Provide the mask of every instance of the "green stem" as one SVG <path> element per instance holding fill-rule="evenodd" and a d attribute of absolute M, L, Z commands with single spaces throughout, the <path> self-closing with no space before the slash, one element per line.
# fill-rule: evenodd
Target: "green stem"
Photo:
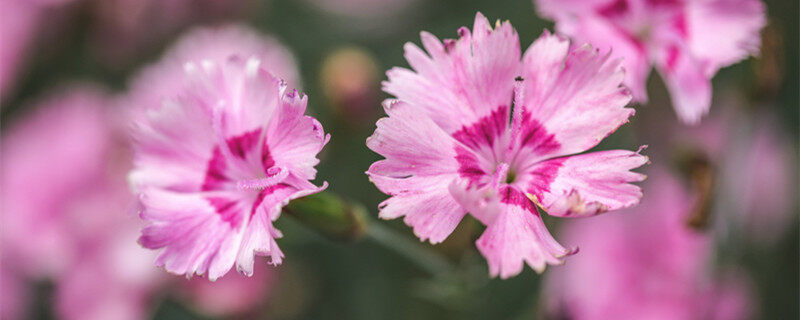
<path fill-rule="evenodd" d="M 379 223 L 374 223 L 369 226 L 366 233 L 367 237 L 379 244 L 392 250 L 414 263 L 419 267 L 432 275 L 437 276 L 450 273 L 455 269 L 453 265 L 440 255 L 430 250 L 420 243 L 401 235 L 397 232 Z"/>

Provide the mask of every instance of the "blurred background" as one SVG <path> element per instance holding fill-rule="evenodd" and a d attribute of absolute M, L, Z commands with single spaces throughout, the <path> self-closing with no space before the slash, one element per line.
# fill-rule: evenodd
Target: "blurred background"
<path fill-rule="evenodd" d="M 762 32 L 762 54 L 721 70 L 714 79 L 714 97 L 710 115 L 698 126 L 684 126 L 677 120 L 662 80 L 654 72 L 648 81 L 649 104 L 638 106 L 632 121 L 605 140 L 597 149 L 633 149 L 646 143 L 652 164 L 638 171 L 648 174 L 641 206 L 585 220 L 544 219 L 561 244 L 581 247 L 581 253 L 539 275 L 529 268 L 510 280 L 490 279 L 485 261 L 473 246 L 484 226 L 466 218 L 446 242 L 433 246 L 419 241 L 402 221 L 378 221 L 377 204 L 386 198 L 369 182 L 364 172 L 378 158 L 364 144 L 383 112 L 379 102 L 389 96 L 379 90 L 386 69 L 407 65 L 403 57 L 403 43 L 419 43 L 419 32 L 425 30 L 443 38 L 455 38 L 458 27 L 471 25 L 478 10 L 492 20 L 509 20 L 518 32 L 523 49 L 554 23 L 540 18 L 530 0 L 234 0 L 0 0 L 0 167 L 0 250 L 0 319 L 591 319 L 569 309 L 573 302 L 592 310 L 619 309 L 631 319 L 798 319 L 800 310 L 797 183 L 798 125 L 798 1 L 767 0 L 768 25 Z M 221 28 L 232 25 L 258 33 L 283 51 L 283 76 L 309 96 L 309 110 L 333 137 L 322 153 L 317 182 L 328 181 L 333 192 L 364 205 L 370 211 L 352 240 L 337 240 L 290 216 L 276 222 L 285 236 L 278 241 L 287 258 L 276 268 L 259 259 L 252 279 L 231 271 L 217 282 L 173 276 L 153 266 L 154 255 L 135 244 L 140 224 L 125 177 L 131 166 L 128 132 L 130 93 L 148 85 L 146 69 L 198 27 Z"/>

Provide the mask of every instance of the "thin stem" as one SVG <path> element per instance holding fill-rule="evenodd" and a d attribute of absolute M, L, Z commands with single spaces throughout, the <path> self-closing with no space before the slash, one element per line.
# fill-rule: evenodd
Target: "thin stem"
<path fill-rule="evenodd" d="M 366 233 L 367 237 L 379 244 L 395 251 L 432 275 L 437 276 L 453 272 L 454 266 L 448 261 L 440 255 L 429 250 L 419 243 L 405 237 L 379 223 L 371 223 L 367 229 Z"/>

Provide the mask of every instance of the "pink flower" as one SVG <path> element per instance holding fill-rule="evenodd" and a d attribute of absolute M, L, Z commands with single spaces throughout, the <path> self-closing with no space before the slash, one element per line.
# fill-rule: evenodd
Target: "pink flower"
<path fill-rule="evenodd" d="M 299 85 L 299 78 L 297 68 L 292 54 L 280 43 L 271 37 L 260 34 L 256 31 L 241 25 L 227 25 L 219 27 L 201 27 L 190 30 L 172 45 L 159 61 L 144 68 L 134 77 L 129 86 L 129 91 L 123 99 L 124 107 L 134 114 L 134 118 L 140 118 L 146 110 L 154 110 L 160 108 L 164 99 L 171 97 L 185 86 L 185 78 L 183 72 L 184 64 L 189 61 L 200 61 L 204 60 L 223 61 L 233 55 L 239 55 L 245 57 L 256 56 L 261 62 L 261 67 L 287 82 L 289 86 L 295 87 Z"/>
<path fill-rule="evenodd" d="M 56 287 L 56 314 L 63 319 L 104 319 L 126 317 L 139 320 L 146 310 L 145 299 L 157 284 L 160 273 L 152 265 L 153 254 L 135 244 L 138 227 L 135 215 L 127 215 L 135 202 L 128 191 L 124 178 L 130 164 L 120 156 L 127 148 L 114 142 L 121 130 L 112 125 L 111 116 L 105 107 L 110 101 L 102 91 L 92 86 L 82 85 L 65 88 L 33 106 L 36 110 L 32 115 L 21 118 L 3 135 L 1 156 L 2 166 L 0 201 L 2 205 L 2 250 L 0 256 L 3 272 L 2 289 L 11 291 L 0 302 L 11 304 L 9 312 L 14 312 L 14 305 L 24 304 L 26 285 L 38 280 L 53 279 Z M 10 278 L 6 278 L 6 270 L 10 270 Z M 16 309 L 18 316 L 25 310 Z M 4 313 L 4 317 L 17 318 Z"/>
<path fill-rule="evenodd" d="M 380 218 L 389 219 L 402 217 L 420 239 L 436 243 L 444 241 L 468 211 L 488 227 L 476 244 L 488 261 L 490 274 L 506 278 L 520 273 L 525 262 L 540 273 L 549 264 L 561 264 L 561 258 L 574 252 L 559 245 L 548 232 L 537 210 L 537 205 L 558 217 L 583 217 L 635 205 L 641 197 L 641 190 L 628 182 L 644 180 L 643 175 L 629 171 L 646 163 L 648 159 L 636 152 L 617 150 L 573 155 L 590 149 L 628 120 L 634 111 L 625 107 L 631 98 L 626 89 L 620 86 L 624 75 L 618 60 L 612 60 L 588 46 L 570 47 L 569 41 L 545 32 L 521 58 L 517 34 L 508 22 L 500 24 L 493 30 L 485 17 L 478 13 L 472 33 L 466 27 L 459 30 L 460 39 L 441 42 L 431 34 L 422 32 L 422 42 L 428 54 L 413 44 L 406 44 L 406 58 L 415 71 L 399 68 L 390 70 L 383 89 L 399 99 L 384 103 L 388 117 L 378 120 L 376 132 L 367 140 L 367 147 L 387 158 L 373 164 L 367 173 L 378 188 L 391 197 L 380 205 Z M 525 79 L 514 82 L 519 75 Z"/>
<path fill-rule="evenodd" d="M 624 63 L 628 74 L 625 82 L 631 89 L 636 100 L 644 103 L 647 99 L 645 85 L 651 65 L 655 65 L 667 85 L 677 114 L 683 122 L 693 124 L 699 122 L 701 117 L 707 113 L 711 103 L 711 79 L 718 70 L 759 52 L 760 42 L 759 32 L 766 22 L 764 5 L 758 0 L 677 0 L 663 1 L 641 0 L 536 0 L 539 10 L 543 15 L 556 21 L 556 30 L 604 49 L 613 49 L 612 57 L 625 57 Z"/>
<path fill-rule="evenodd" d="M 709 275 L 713 245 L 711 235 L 690 229 L 687 224 L 692 208 L 692 197 L 682 186 L 680 182 L 662 168 L 654 168 L 644 189 L 647 195 L 639 206 L 633 209 L 567 225 L 563 230 L 564 238 L 583 244 L 583 254 L 572 259 L 569 263 L 550 274 L 545 286 L 548 310 L 554 317 L 581 320 L 604 319 L 698 319 L 731 320 L 748 318 L 749 302 L 744 279 Z"/>
<path fill-rule="evenodd" d="M 293 199 L 318 192 L 327 186 L 318 187 L 309 182 L 317 175 L 314 167 L 319 161 L 316 156 L 329 139 L 316 119 L 304 115 L 308 98 L 295 91 L 287 91 L 284 83 L 270 75 L 255 57 L 245 60 L 234 56 L 226 60 L 205 60 L 185 64 L 187 83 L 186 89 L 173 93 L 160 109 L 150 111 L 146 120 L 138 122 L 135 134 L 135 167 L 129 176 L 143 206 L 141 216 L 148 224 L 142 231 L 139 242 L 147 248 L 162 249 L 155 263 L 176 274 L 207 274 L 212 281 L 225 274 L 236 263 L 237 269 L 247 275 L 252 275 L 255 254 L 270 256 L 272 264 L 279 264 L 284 257 L 275 240 L 282 235 L 271 223 L 279 217 L 282 206 Z"/>

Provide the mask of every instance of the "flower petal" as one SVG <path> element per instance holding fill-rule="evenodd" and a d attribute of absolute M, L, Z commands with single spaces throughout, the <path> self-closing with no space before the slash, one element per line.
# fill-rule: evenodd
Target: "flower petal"
<path fill-rule="evenodd" d="M 380 204 L 380 217 L 384 219 L 393 219 L 404 216 L 404 222 L 413 228 L 415 235 L 422 241 L 428 240 L 433 244 L 440 243 L 450 235 L 465 215 L 466 211 L 455 201 L 448 191 L 447 187 L 454 177 L 443 178 L 425 178 L 425 182 L 432 182 L 429 186 L 393 196 Z"/>
<path fill-rule="evenodd" d="M 648 163 L 648 158 L 636 152 L 624 150 L 610 150 L 548 160 L 538 164 L 520 178 L 520 183 L 526 184 L 528 193 L 535 195 L 550 215 L 565 217 L 583 217 L 632 206 L 638 203 L 643 194 L 638 186 L 629 183 L 645 180 L 645 175 L 629 171 Z"/>
<path fill-rule="evenodd" d="M 610 60 L 608 55 L 602 55 L 588 44 L 570 50 L 561 63 L 561 57 L 564 53 L 564 41 L 546 32 L 529 48 L 525 55 L 525 77 L 532 79 L 531 83 L 524 83 L 523 107 L 539 123 L 544 127 L 546 132 L 553 134 L 560 147 L 550 152 L 549 157 L 572 154 L 585 151 L 594 146 L 628 120 L 635 110 L 625 107 L 631 99 L 628 90 L 621 85 L 625 75 L 619 60 Z M 540 58 L 545 60 L 544 66 L 540 66 Z"/>
<path fill-rule="evenodd" d="M 276 165 L 289 168 L 291 172 L 305 179 L 314 179 L 316 175 L 315 167 L 319 162 L 317 155 L 330 139 L 330 135 L 324 133 L 322 126 L 315 118 L 304 115 L 307 104 L 307 96 L 301 94 L 296 91 L 281 92 L 282 98 L 275 115 L 269 126 L 266 143 L 269 155 Z"/>
<path fill-rule="evenodd" d="M 703 116 L 708 113 L 711 103 L 712 92 L 711 83 L 711 76 L 704 75 L 704 70 L 708 67 L 707 63 L 702 63 L 690 55 L 683 44 L 676 44 L 667 48 L 657 62 L 657 67 L 669 90 L 670 96 L 676 112 L 681 121 L 688 124 L 698 124 Z"/>
<path fill-rule="evenodd" d="M 691 1 L 687 3 L 686 18 L 686 25 L 688 36 L 688 44 L 693 56 L 710 61 L 708 67 L 705 71 L 707 76 L 713 75 L 717 69 L 730 65 L 749 56 L 758 54 L 760 43 L 760 29 L 766 25 L 765 6 L 760 0 L 714 0 L 712 1 Z"/>
<path fill-rule="evenodd" d="M 410 43 L 406 45 L 406 58 L 414 71 L 402 68 L 395 68 L 386 73 L 390 79 L 383 83 L 384 91 L 408 103 L 419 107 L 447 132 L 452 132 L 486 115 L 496 108 L 502 106 L 508 107 L 513 89 L 514 79 L 518 74 L 520 65 L 520 52 L 518 35 L 509 22 L 499 23 L 494 30 L 482 14 L 477 13 L 472 33 L 466 28 L 459 29 L 459 40 L 445 40 L 444 45 L 431 34 L 421 33 L 422 42 L 430 57 L 418 47 Z"/>
<path fill-rule="evenodd" d="M 489 264 L 489 272 L 492 277 L 499 276 L 504 279 L 520 274 L 525 263 L 539 273 L 543 272 L 547 264 L 557 265 L 562 263 L 561 258 L 577 251 L 565 248 L 556 242 L 546 228 L 534 204 L 521 192 L 512 187 L 507 187 L 488 204 L 475 210 L 490 210 L 495 211 L 496 217 L 476 242 L 477 247 Z M 483 213 L 484 216 L 490 213 Z"/>
<path fill-rule="evenodd" d="M 208 274 L 209 279 L 213 280 L 225 273 L 232 267 L 242 233 L 238 226 L 234 227 L 226 217 L 224 212 L 218 212 L 212 203 L 198 194 L 188 194 L 152 189 L 143 190 L 140 199 L 145 208 L 140 214 L 149 223 L 143 230 L 139 242 L 143 246 L 150 249 L 164 248 L 156 260 L 156 264 L 175 274 L 198 275 Z M 227 211 L 245 211 L 239 207 L 228 207 Z M 241 206 L 244 204 L 231 200 L 234 206 Z"/>

